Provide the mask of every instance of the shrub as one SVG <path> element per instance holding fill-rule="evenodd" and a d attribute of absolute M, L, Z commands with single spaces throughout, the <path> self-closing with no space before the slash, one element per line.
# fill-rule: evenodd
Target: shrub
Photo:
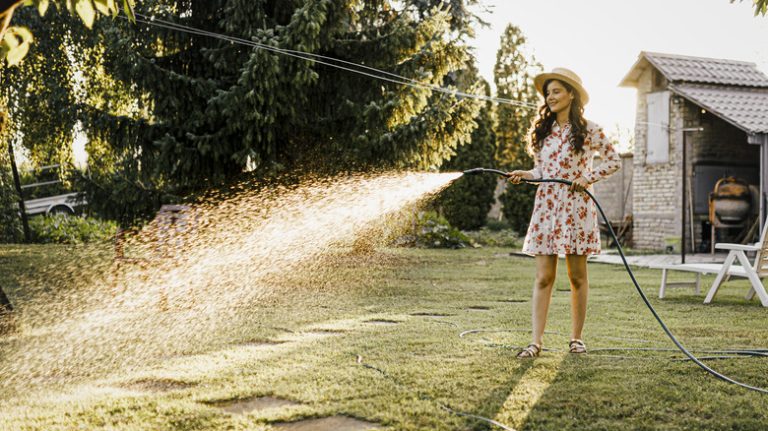
<path fill-rule="evenodd" d="M 421 247 L 426 248 L 464 248 L 471 244 L 470 238 L 459 230 L 451 226 L 449 222 L 443 217 L 439 215 L 434 211 L 429 211 L 425 212 L 420 212 L 416 215 L 411 232 L 399 238 L 395 242 L 396 245 Z"/>
<path fill-rule="evenodd" d="M 478 175 L 464 176 L 456 181 L 442 192 L 435 200 L 435 207 L 453 226 L 463 230 L 477 229 L 485 224 L 487 215 L 494 201 L 494 191 L 497 180 L 497 175 Z M 457 148 L 456 155 L 441 166 L 443 172 L 459 171 L 479 167 L 494 167 L 495 144 L 496 138 L 493 131 L 494 115 L 492 104 L 486 102 L 476 118 L 477 128 L 472 132 L 471 141 Z M 487 82 L 482 81 L 485 89 L 486 95 L 490 95 L 490 88 Z"/>
<path fill-rule="evenodd" d="M 516 231 L 520 236 L 524 236 L 527 232 L 528 227 L 532 213 L 537 187 L 525 184 L 511 186 L 507 186 L 505 192 L 501 195 L 500 199 L 503 205 L 502 210 L 504 216 L 512 229 Z"/>
<path fill-rule="evenodd" d="M 509 223 L 507 219 L 498 220 L 489 218 L 485 226 L 488 230 L 496 232 L 499 231 L 511 229 L 511 225 Z"/>
<path fill-rule="evenodd" d="M 61 214 L 55 214 L 46 216 L 34 217 L 30 219 L 30 228 L 34 242 L 43 243 L 77 244 L 109 240 L 113 238 L 117 228 L 116 223 L 109 221 L 103 221 L 98 219 L 79 216 L 69 216 Z"/>
<path fill-rule="evenodd" d="M 465 233 L 475 244 L 483 246 L 498 247 L 519 248 L 521 245 L 521 239 L 512 229 L 493 229 L 489 227 L 484 227 L 479 230 L 466 232 Z"/>

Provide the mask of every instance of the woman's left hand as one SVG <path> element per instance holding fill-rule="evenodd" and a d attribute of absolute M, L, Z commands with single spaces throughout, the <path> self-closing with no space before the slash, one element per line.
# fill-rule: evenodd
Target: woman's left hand
<path fill-rule="evenodd" d="M 585 190 L 589 187 L 590 183 L 584 178 L 580 177 L 572 181 L 572 185 L 570 187 L 570 191 L 581 192 Z"/>

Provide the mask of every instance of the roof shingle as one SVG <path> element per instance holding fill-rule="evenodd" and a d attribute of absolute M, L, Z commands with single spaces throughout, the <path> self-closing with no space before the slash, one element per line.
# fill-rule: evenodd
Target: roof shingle
<path fill-rule="evenodd" d="M 642 51 L 639 56 L 638 60 L 620 84 L 629 86 L 636 85 L 636 80 L 645 64 L 649 63 L 658 70 L 672 83 L 701 83 L 763 88 L 768 86 L 768 77 L 757 68 L 756 64 L 747 62 L 731 60 L 685 56 L 681 55 L 650 52 Z"/>
<path fill-rule="evenodd" d="M 646 58 L 664 74 L 670 82 L 694 82 L 755 87 L 768 87 L 768 77 L 759 70 L 754 63 L 720 59 L 703 58 L 657 53 L 646 53 Z"/>
<path fill-rule="evenodd" d="M 694 84 L 679 84 L 670 86 L 670 90 L 686 98 L 748 133 L 768 133 L 768 88 L 756 88 Z"/>

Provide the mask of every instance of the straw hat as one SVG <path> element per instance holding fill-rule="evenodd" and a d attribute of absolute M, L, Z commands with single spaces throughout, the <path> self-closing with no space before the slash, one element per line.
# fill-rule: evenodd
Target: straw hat
<path fill-rule="evenodd" d="M 555 79 L 567 83 L 575 89 L 580 94 L 583 105 L 587 104 L 589 100 L 589 96 L 582 84 L 581 78 L 574 72 L 565 68 L 555 68 L 550 72 L 541 73 L 534 78 L 534 84 L 537 90 L 540 94 L 544 95 L 544 84 L 549 80 Z"/>

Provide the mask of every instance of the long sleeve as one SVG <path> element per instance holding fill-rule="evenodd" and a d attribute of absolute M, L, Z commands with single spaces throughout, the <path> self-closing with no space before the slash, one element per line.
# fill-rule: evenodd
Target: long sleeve
<path fill-rule="evenodd" d="M 534 179 L 541 179 L 543 175 L 542 173 L 541 166 L 541 160 L 540 151 L 536 151 L 534 155 L 534 165 L 533 169 L 529 170 L 529 171 L 532 175 Z"/>
<path fill-rule="evenodd" d="M 621 158 L 614 146 L 606 136 L 602 128 L 596 127 L 589 135 L 590 140 L 589 145 L 590 150 L 597 153 L 601 159 L 601 163 L 583 176 L 590 183 L 594 183 L 603 179 L 609 176 L 618 170 L 621 166 Z"/>

